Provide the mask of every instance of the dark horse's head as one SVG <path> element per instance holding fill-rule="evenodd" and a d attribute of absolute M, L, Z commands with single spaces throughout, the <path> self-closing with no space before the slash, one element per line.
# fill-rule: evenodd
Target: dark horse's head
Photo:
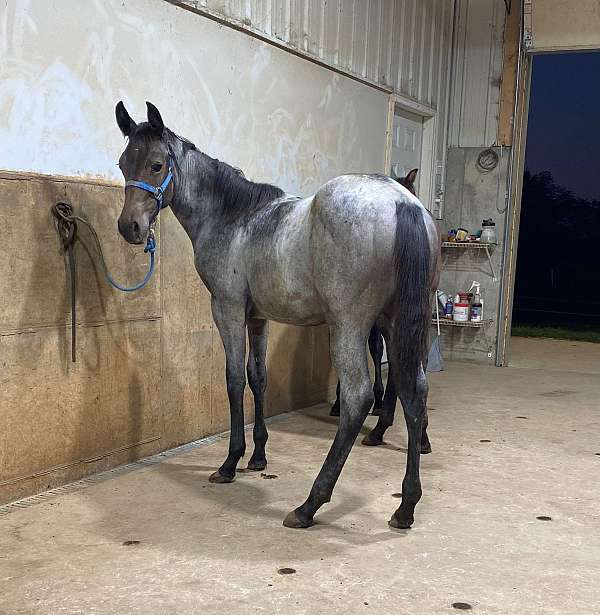
<path fill-rule="evenodd" d="M 116 107 L 116 121 L 124 136 L 128 138 L 128 143 L 119 160 L 119 165 L 126 182 L 124 206 L 118 221 L 119 232 L 129 243 L 140 244 L 145 241 L 150 227 L 161 208 L 170 202 L 173 196 L 173 182 L 169 178 L 172 162 L 172 156 L 167 141 L 166 129 L 158 109 L 147 101 L 147 122 L 136 124 L 130 116 L 123 103 L 119 102 Z M 164 194 L 152 194 L 151 189 L 159 187 L 168 180 L 168 185 L 164 187 Z"/>
<path fill-rule="evenodd" d="M 417 177 L 418 169 L 412 169 L 406 176 L 402 178 L 395 178 L 398 182 L 409 190 L 412 194 L 416 196 L 415 182 Z"/>

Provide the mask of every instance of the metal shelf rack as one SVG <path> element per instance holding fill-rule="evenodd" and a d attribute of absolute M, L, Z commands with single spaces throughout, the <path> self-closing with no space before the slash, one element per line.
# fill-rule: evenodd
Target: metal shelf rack
<path fill-rule="evenodd" d="M 493 264 L 491 258 L 490 248 L 495 246 L 496 244 L 485 243 L 475 242 L 442 242 L 442 248 L 459 249 L 475 249 L 484 250 L 486 254 L 490 268 L 492 276 L 493 281 L 497 281 L 496 275 Z"/>
<path fill-rule="evenodd" d="M 447 326 L 469 328 L 483 328 L 489 326 L 493 324 L 493 319 L 485 319 L 479 322 L 475 322 L 469 321 L 463 322 L 451 320 L 450 319 L 440 318 L 439 323 L 440 326 Z M 437 326 L 438 322 L 438 318 L 432 318 L 432 324 Z"/>

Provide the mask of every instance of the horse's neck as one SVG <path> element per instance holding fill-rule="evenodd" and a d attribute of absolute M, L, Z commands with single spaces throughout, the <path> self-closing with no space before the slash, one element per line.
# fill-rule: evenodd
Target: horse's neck
<path fill-rule="evenodd" d="M 198 150 L 187 149 L 180 143 L 175 143 L 172 147 L 176 161 L 175 197 L 171 205 L 172 211 L 194 244 L 200 229 L 211 222 L 214 196 L 212 192 L 210 175 L 212 172 L 206 156 Z"/>

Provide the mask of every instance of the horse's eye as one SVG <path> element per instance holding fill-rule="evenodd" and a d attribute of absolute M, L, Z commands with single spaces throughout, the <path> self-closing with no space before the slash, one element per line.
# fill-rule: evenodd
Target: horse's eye
<path fill-rule="evenodd" d="M 160 163 L 153 163 L 151 166 L 152 173 L 153 172 L 160 172 L 162 168 L 162 164 Z"/>

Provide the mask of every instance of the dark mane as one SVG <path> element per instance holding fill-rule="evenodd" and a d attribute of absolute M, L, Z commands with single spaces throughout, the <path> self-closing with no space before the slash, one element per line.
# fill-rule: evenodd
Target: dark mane
<path fill-rule="evenodd" d="M 283 190 L 273 185 L 265 183 L 257 183 L 247 180 L 242 171 L 216 159 L 208 158 L 214 171 L 214 190 L 215 196 L 221 203 L 221 210 L 225 222 L 237 220 L 246 220 L 259 210 L 272 201 L 285 195 Z"/>
<path fill-rule="evenodd" d="M 165 138 L 168 145 L 172 148 L 177 140 L 183 147 L 184 156 L 190 149 L 195 151 L 212 172 L 211 176 L 214 200 L 220 208 L 223 220 L 226 223 L 240 220 L 246 222 L 251 216 L 270 202 L 280 197 L 284 196 L 285 192 L 276 186 L 265 183 L 256 183 L 248 180 L 240 169 L 211 157 L 197 149 L 193 143 L 166 128 L 163 137 L 159 137 L 148 122 L 141 122 L 137 127 L 131 138 L 139 139 L 145 143 L 149 143 L 160 138 Z"/>

